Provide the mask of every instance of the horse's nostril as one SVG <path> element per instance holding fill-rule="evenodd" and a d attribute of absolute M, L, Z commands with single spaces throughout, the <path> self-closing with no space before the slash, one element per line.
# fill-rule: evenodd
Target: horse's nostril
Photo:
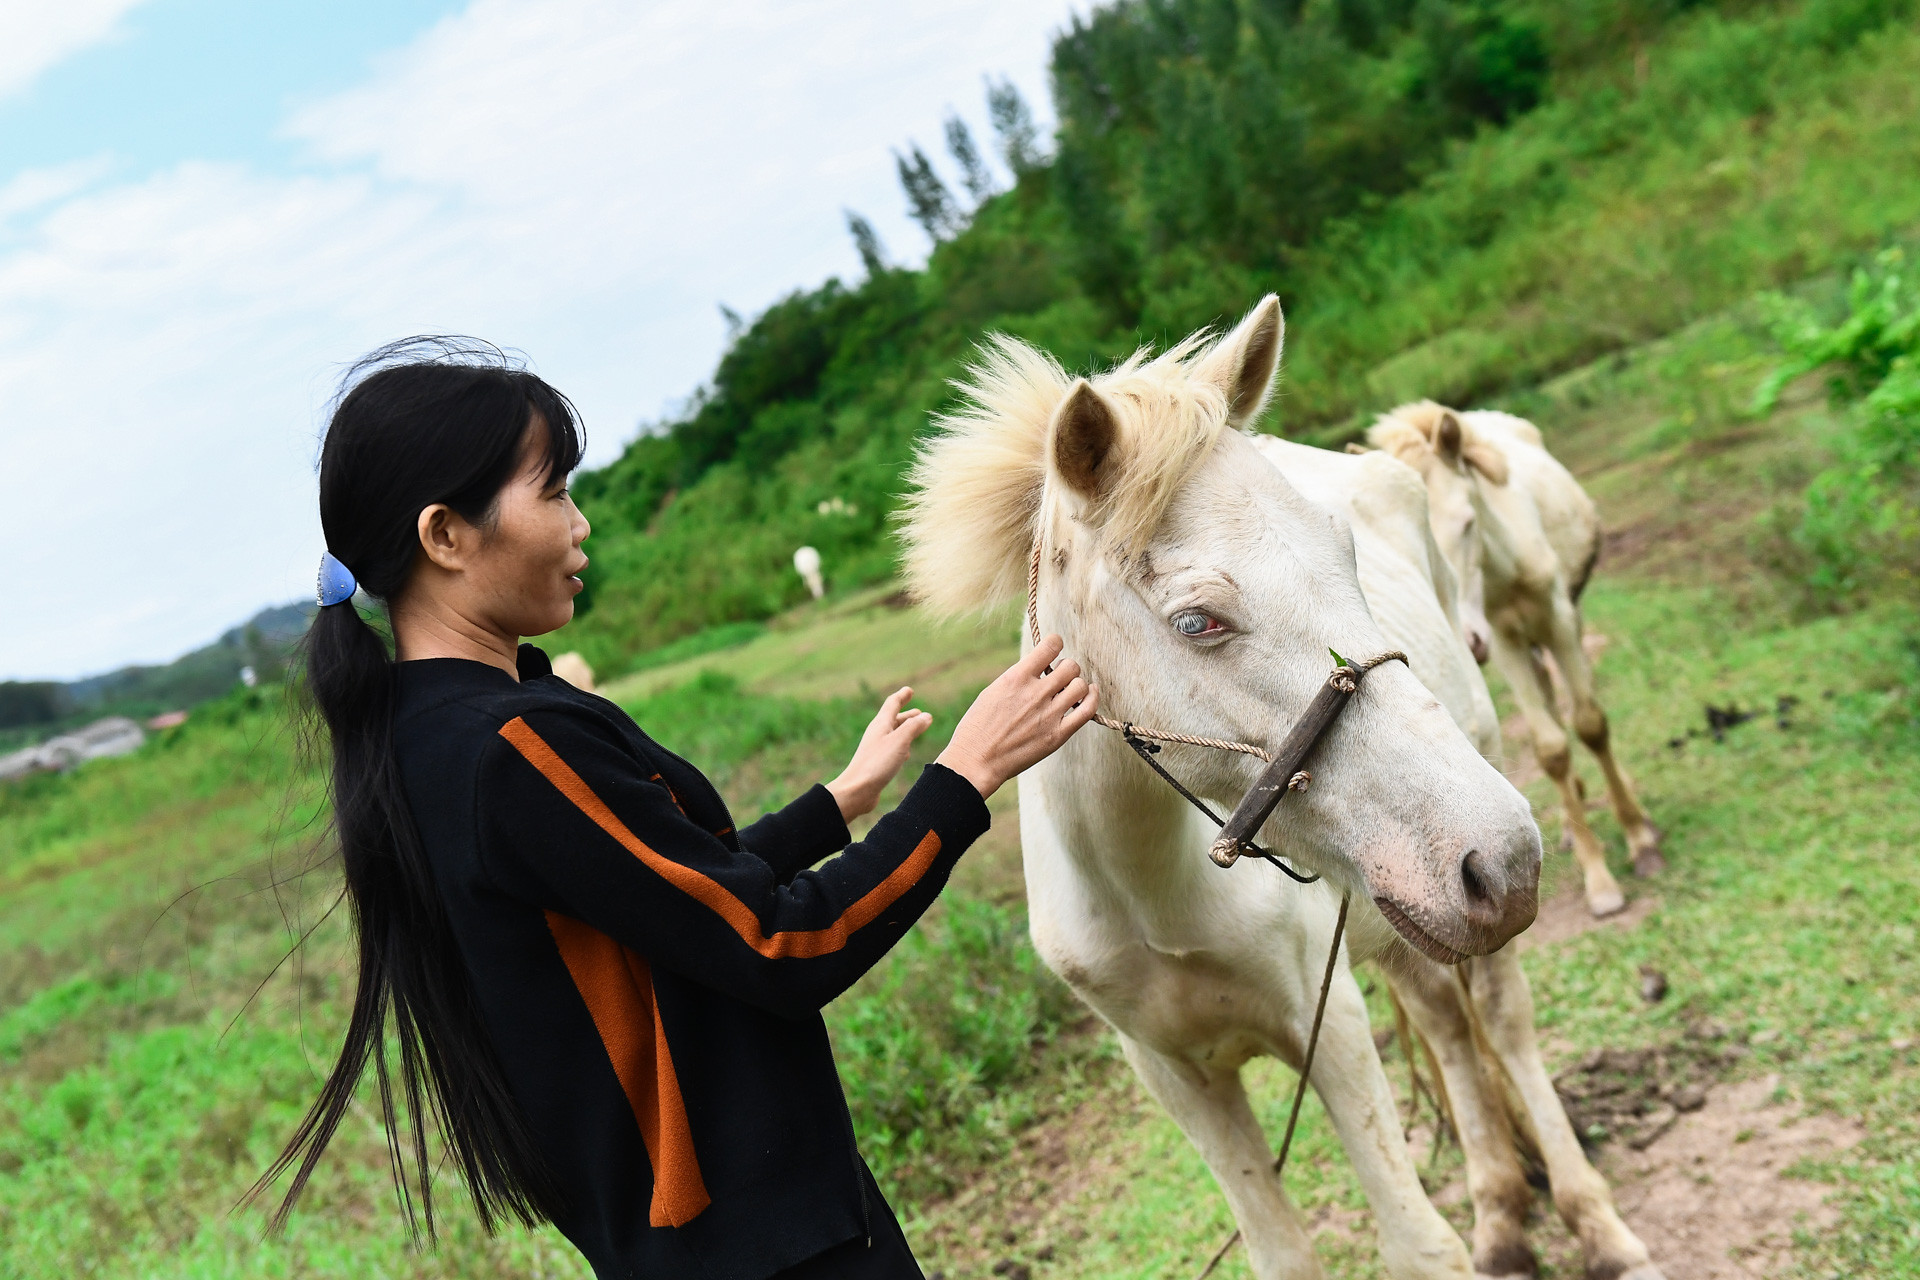
<path fill-rule="evenodd" d="M 1467 852 L 1461 863 L 1461 874 L 1464 890 L 1468 901 L 1473 904 L 1491 904 L 1494 895 L 1477 865 L 1481 857 L 1477 849 Z"/>

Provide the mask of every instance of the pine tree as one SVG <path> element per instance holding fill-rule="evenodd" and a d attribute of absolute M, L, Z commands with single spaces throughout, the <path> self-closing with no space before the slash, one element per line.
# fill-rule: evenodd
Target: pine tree
<path fill-rule="evenodd" d="M 962 170 L 964 184 L 977 206 L 996 193 L 997 187 L 993 176 L 983 159 L 965 122 L 956 114 L 950 114 L 945 122 L 945 134 L 949 151 Z"/>
<path fill-rule="evenodd" d="M 911 144 L 909 157 L 895 153 L 900 181 L 909 203 L 911 215 L 936 243 L 957 232 L 965 223 L 952 194 L 933 168 L 929 159 L 917 144 Z"/>
<path fill-rule="evenodd" d="M 1038 142 L 1038 130 L 1027 102 L 1010 79 L 1002 78 L 998 83 L 988 82 L 987 95 L 990 118 L 998 140 L 1002 157 L 1017 177 L 1039 166 L 1043 159 Z"/>
<path fill-rule="evenodd" d="M 876 277 L 887 269 L 884 248 L 872 224 L 862 215 L 848 208 L 844 210 L 847 226 L 868 277 Z"/>

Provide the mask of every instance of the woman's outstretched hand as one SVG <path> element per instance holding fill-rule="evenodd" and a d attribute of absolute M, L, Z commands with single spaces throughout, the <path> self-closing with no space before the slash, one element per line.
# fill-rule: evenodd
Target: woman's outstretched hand
<path fill-rule="evenodd" d="M 874 810 L 884 787 L 897 775 L 908 758 L 913 742 L 933 723 L 931 714 L 920 709 L 902 709 L 914 692 L 905 686 L 887 698 L 864 732 L 853 758 L 840 776 L 825 785 L 834 796 L 845 822 Z"/>
<path fill-rule="evenodd" d="M 1050 672 L 1045 669 L 1059 657 L 1064 644 L 1058 635 L 1044 637 L 1034 649 L 982 691 L 956 727 L 952 739 L 936 761 L 969 779 L 984 797 L 989 797 L 1005 782 L 1050 755 L 1093 717 L 1098 703 L 1098 688 L 1085 682 L 1075 661 L 1063 661 Z"/>

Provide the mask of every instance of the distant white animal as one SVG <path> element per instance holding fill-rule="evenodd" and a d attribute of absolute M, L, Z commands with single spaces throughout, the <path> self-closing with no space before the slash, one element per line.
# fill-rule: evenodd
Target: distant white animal
<path fill-rule="evenodd" d="M 1350 954 L 1374 954 L 1400 938 L 1442 963 L 1496 951 L 1534 918 L 1540 841 L 1526 804 L 1408 668 L 1394 662 L 1375 669 L 1315 750 L 1310 788 L 1280 804 L 1260 839 L 1327 881 L 1305 889 L 1251 859 L 1222 872 L 1204 856 L 1214 830 L 1151 775 L 1117 735 L 1092 727 L 1020 779 L 1020 815 L 1032 935 L 1043 958 L 1117 1030 L 1130 1063 L 1208 1161 L 1245 1235 L 1256 1276 L 1318 1276 L 1306 1228 L 1271 1170 L 1272 1152 L 1243 1091 L 1240 1067 L 1259 1053 L 1301 1065 L 1341 889 L 1355 895 Z M 1363 600 L 1347 521 L 1305 500 L 1240 429 L 1263 405 L 1281 353 L 1281 310 L 1270 296 L 1228 336 L 1203 349 L 1193 338 L 1152 362 L 1139 355 L 1095 380 L 1071 379 L 1043 353 L 1001 338 L 972 373 L 965 406 L 944 421 L 917 461 L 903 529 L 910 587 L 941 614 L 985 609 L 1021 594 L 1036 536 L 1044 553 L 1036 605 L 1043 630 L 1062 633 L 1113 717 L 1190 734 L 1274 745 L 1326 678 L 1329 646 L 1358 659 L 1393 647 Z M 1336 973 L 1312 1078 L 1374 1210 L 1387 1271 L 1400 1278 L 1472 1275 L 1467 1248 L 1427 1199 L 1406 1148 L 1357 985 L 1343 961 Z M 1241 756 L 1168 745 L 1162 759 L 1202 795 L 1229 807 L 1254 781 L 1259 764 Z"/>
<path fill-rule="evenodd" d="M 819 552 L 811 546 L 802 546 L 795 551 L 793 559 L 794 567 L 805 583 L 812 597 L 817 600 L 824 596 L 824 585 L 821 573 L 821 558 Z"/>
<path fill-rule="evenodd" d="M 1514 1132 L 1516 1124 L 1546 1167 L 1554 1203 L 1582 1247 L 1588 1276 L 1657 1277 L 1646 1247 L 1619 1217 L 1606 1182 L 1587 1159 L 1539 1053 L 1530 988 L 1512 945 L 1448 968 L 1394 940 L 1376 954 L 1382 972 L 1439 1067 L 1448 1110 L 1466 1156 L 1468 1189 L 1475 1211 L 1472 1254 L 1476 1273 L 1492 1276 L 1537 1274 L 1537 1262 L 1526 1242 L 1523 1226 L 1533 1201 Z M 1456 579 L 1430 531 L 1426 491 L 1417 472 L 1378 451 L 1356 458 L 1262 436 L 1254 442 L 1304 497 L 1345 517 L 1353 532 L 1358 578 L 1369 607 L 1390 644 L 1408 654 L 1413 671 L 1438 698 L 1488 759 L 1497 761 L 1502 741 L 1491 698 L 1459 625 Z M 1352 954 L 1364 959 L 1368 940 L 1356 939 Z"/>
<path fill-rule="evenodd" d="M 587 692 L 595 692 L 595 672 L 578 651 L 569 651 L 553 659 L 551 664 L 553 673 L 578 689 Z"/>
<path fill-rule="evenodd" d="M 1611 748 L 1608 718 L 1596 695 L 1592 667 L 1582 645 L 1583 620 L 1577 604 L 1600 550 L 1600 526 L 1596 506 L 1570 473 L 1548 453 L 1534 424 L 1502 412 L 1459 412 L 1426 400 L 1382 415 L 1369 433 L 1369 442 L 1415 468 L 1427 484 L 1433 533 L 1462 583 L 1466 630 L 1485 629 L 1494 663 L 1512 690 L 1528 725 L 1536 758 L 1559 790 L 1575 855 L 1582 868 L 1588 907 L 1598 917 L 1624 908 L 1625 898 L 1607 866 L 1604 849 L 1586 820 L 1584 793 L 1572 770 L 1569 744 L 1544 656 L 1550 653 L 1572 694 L 1573 728 L 1601 764 L 1616 817 L 1627 838 L 1635 873 L 1649 876 L 1665 868 L 1661 839 Z"/>

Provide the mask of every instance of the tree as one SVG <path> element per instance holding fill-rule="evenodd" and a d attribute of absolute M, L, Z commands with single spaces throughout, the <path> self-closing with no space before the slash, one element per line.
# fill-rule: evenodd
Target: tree
<path fill-rule="evenodd" d="M 862 215 L 847 208 L 844 213 L 848 229 L 853 239 L 864 268 L 869 278 L 876 277 L 887 269 L 884 249 L 877 233 L 870 222 Z"/>
<path fill-rule="evenodd" d="M 995 194 L 997 187 L 993 176 L 983 159 L 964 120 L 956 114 L 950 114 L 945 121 L 945 132 L 948 149 L 962 171 L 964 184 L 977 206 Z"/>
<path fill-rule="evenodd" d="M 990 117 L 1003 159 L 1018 178 L 1043 162 L 1038 139 L 1038 131 L 1028 104 L 1011 80 L 1003 77 L 998 83 L 988 80 L 987 97 Z"/>
<path fill-rule="evenodd" d="M 917 144 L 910 144 L 910 157 L 895 153 L 900 181 L 907 197 L 911 215 L 936 243 L 959 231 L 965 223 L 951 192 L 932 167 L 931 162 Z"/>

